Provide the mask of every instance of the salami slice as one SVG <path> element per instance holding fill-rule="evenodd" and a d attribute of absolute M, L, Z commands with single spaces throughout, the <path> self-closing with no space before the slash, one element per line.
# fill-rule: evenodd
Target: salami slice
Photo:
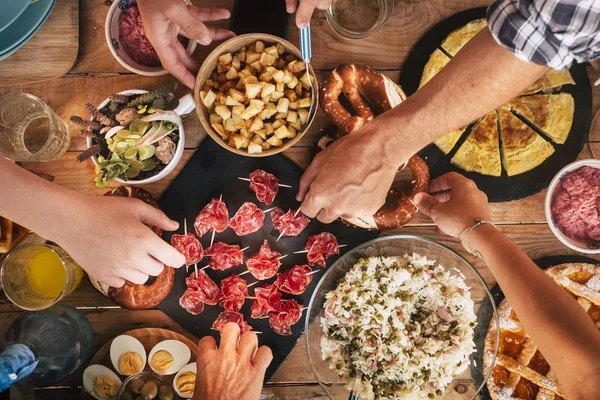
<path fill-rule="evenodd" d="M 236 323 L 240 328 L 241 334 L 254 330 L 244 319 L 243 315 L 238 312 L 229 311 L 225 310 L 226 311 L 221 312 L 213 324 L 211 329 L 221 332 L 226 324 L 230 322 Z"/>
<path fill-rule="evenodd" d="M 281 265 L 281 261 L 278 258 L 281 257 L 281 253 L 271 250 L 266 239 L 258 252 L 248 258 L 245 263 L 250 273 L 258 280 L 265 280 L 269 279 L 275 275 Z"/>
<path fill-rule="evenodd" d="M 198 237 L 202 237 L 209 231 L 214 230 L 219 233 L 224 231 L 227 229 L 229 221 L 229 215 L 228 210 L 224 202 L 218 199 L 212 199 L 212 201 L 203 208 L 196 218 L 194 225 L 195 230 Z"/>
<path fill-rule="evenodd" d="M 279 188 L 279 181 L 277 177 L 261 169 L 257 169 L 250 174 L 250 190 L 255 191 L 258 201 L 268 205 L 272 204 Z"/>
<path fill-rule="evenodd" d="M 186 285 L 188 289 L 197 292 L 200 299 L 203 303 L 210 305 L 216 305 L 222 297 L 221 291 L 215 282 L 203 271 L 199 270 L 198 272 L 192 272 L 186 279 Z"/>
<path fill-rule="evenodd" d="M 204 309 L 204 303 L 203 303 L 199 292 L 191 289 L 187 289 L 182 296 L 179 301 L 181 307 L 185 309 L 188 312 L 193 315 L 197 315 L 202 313 Z"/>
<path fill-rule="evenodd" d="M 203 248 L 201 244 L 197 239 L 192 233 L 187 233 L 186 235 L 174 234 L 171 238 L 171 245 L 179 252 L 185 256 L 186 260 L 186 266 L 192 265 L 198 262 L 203 258 L 204 254 Z"/>
<path fill-rule="evenodd" d="M 286 214 L 281 208 L 275 208 L 270 212 L 274 228 L 282 233 L 283 236 L 297 236 L 310 224 L 310 219 L 300 212 L 294 217 L 297 210 L 289 210 Z"/>
<path fill-rule="evenodd" d="M 214 270 L 218 270 L 223 271 L 235 266 L 240 266 L 243 262 L 244 254 L 238 245 L 229 245 L 222 242 L 218 242 L 206 249 L 205 254 L 206 256 L 210 257 L 209 267 Z"/>
<path fill-rule="evenodd" d="M 326 232 L 309 236 L 309 237 L 304 249 L 308 251 L 307 255 L 309 266 L 319 265 L 325 268 L 326 266 L 326 259 L 333 255 L 339 254 L 339 248 L 337 239 L 333 234 Z"/>
<path fill-rule="evenodd" d="M 269 312 L 275 311 L 275 304 L 279 303 L 282 298 L 282 294 L 275 285 L 265 284 L 259 288 L 254 289 L 254 295 L 256 298 L 251 307 L 252 312 L 251 317 L 255 319 L 267 316 Z"/>
<path fill-rule="evenodd" d="M 249 202 L 245 202 L 239 209 L 229 223 L 234 232 L 239 236 L 244 236 L 256 232 L 262 228 L 264 224 L 264 219 L 265 215 L 263 211 L 257 207 L 254 203 Z"/>
<path fill-rule="evenodd" d="M 221 281 L 221 291 L 223 295 L 223 298 L 220 304 L 226 310 L 238 312 L 242 307 L 248 294 L 247 283 L 246 281 L 235 274 L 234 274 L 226 278 Z"/>
<path fill-rule="evenodd" d="M 283 300 L 275 304 L 275 311 L 269 313 L 269 324 L 274 331 L 280 335 L 285 336 L 292 335 L 291 327 L 297 323 L 301 319 L 303 306 L 294 300 Z"/>
<path fill-rule="evenodd" d="M 308 265 L 298 265 L 282 273 L 277 275 L 277 279 L 275 285 L 283 292 L 295 295 L 299 295 L 303 293 L 312 280 L 312 274 L 308 274 L 313 271 Z"/>

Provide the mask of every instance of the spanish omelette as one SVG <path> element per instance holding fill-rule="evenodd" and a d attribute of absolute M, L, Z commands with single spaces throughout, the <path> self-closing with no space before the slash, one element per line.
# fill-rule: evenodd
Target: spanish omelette
<path fill-rule="evenodd" d="M 451 61 L 451 58 L 446 55 L 445 53 L 438 49 L 436 49 L 431 55 L 428 62 L 425 67 L 423 73 L 420 83 L 419 88 L 423 86 L 428 82 Z"/>
<path fill-rule="evenodd" d="M 466 140 L 461 146 L 451 160 L 452 163 L 467 171 L 472 171 L 487 175 L 496 176 L 501 176 L 501 166 L 498 136 L 498 118 L 495 111 L 488 114 L 474 127 Z"/>
<path fill-rule="evenodd" d="M 482 19 L 475 20 L 452 32 L 441 44 L 441 48 L 448 54 L 453 57 L 478 33 L 487 26 L 486 20 L 482 18 Z"/>

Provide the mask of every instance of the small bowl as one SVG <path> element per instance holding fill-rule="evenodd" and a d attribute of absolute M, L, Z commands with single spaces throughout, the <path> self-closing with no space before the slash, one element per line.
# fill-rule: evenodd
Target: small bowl
<path fill-rule="evenodd" d="M 130 71 L 140 75 L 149 76 L 161 76 L 169 73 L 162 66 L 152 67 L 137 63 L 131 58 L 123 48 L 120 43 L 119 18 L 124 9 L 132 5 L 136 4 L 136 0 L 115 0 L 109 9 L 105 22 L 105 36 L 108 47 L 115 59 L 124 67 Z M 197 45 L 196 41 L 189 39 L 186 50 L 189 55 L 193 54 Z M 186 4 L 191 4 L 189 0 L 185 0 Z"/>
<path fill-rule="evenodd" d="M 148 371 L 144 371 L 137 374 L 132 375 L 125 380 L 120 387 L 119 391 L 116 398 L 119 400 L 121 399 L 123 393 L 126 391 L 127 387 L 131 381 L 137 378 L 141 378 L 145 381 L 152 379 L 157 382 L 159 387 L 164 385 L 170 387 L 174 394 L 175 392 L 173 386 L 169 383 L 167 378 L 159 374 L 152 372 Z"/>
<path fill-rule="evenodd" d="M 229 146 L 212 127 L 209 121 L 209 114 L 200 97 L 200 91 L 205 82 L 217 67 L 219 57 L 224 54 L 238 52 L 243 46 L 247 46 L 259 40 L 263 41 L 269 45 L 278 42 L 285 48 L 286 52 L 293 54 L 300 59 L 301 55 L 300 50 L 291 43 L 283 39 L 273 35 L 258 33 L 241 35 L 233 38 L 226 41 L 214 49 L 205 60 L 197 76 L 194 93 L 194 97 L 198 116 L 203 127 L 208 133 L 211 138 L 224 148 L 236 154 L 248 157 L 265 157 L 280 153 L 290 148 L 300 140 L 310 128 L 317 112 L 319 103 L 319 91 L 318 82 L 312 66 L 309 66 L 310 72 L 314 79 L 314 102 L 312 106 L 312 111 L 305 126 L 302 131 L 298 132 L 295 138 L 285 141 L 281 147 L 273 147 L 260 153 L 249 154 L 246 149 L 237 149 Z"/>
<path fill-rule="evenodd" d="M 567 237 L 556 225 L 552 216 L 551 205 L 552 207 L 552 198 L 556 188 L 565 175 L 582 167 L 587 166 L 600 169 L 600 160 L 591 159 L 582 160 L 576 161 L 562 168 L 552 180 L 548 188 L 545 200 L 545 214 L 548 225 L 555 236 L 566 246 L 576 251 L 588 254 L 600 254 L 600 246 L 580 241 Z"/>
<path fill-rule="evenodd" d="M 185 135 L 183 127 L 182 125 L 179 129 L 179 134 L 180 138 L 177 144 L 175 155 L 169 164 L 164 169 L 154 176 L 140 180 L 130 179 L 132 180 L 124 180 L 117 177 L 115 181 L 125 184 L 136 185 L 149 184 L 160 180 L 171 173 L 174 170 L 181 159 L 185 148 Z M 127 95 L 127 96 L 147 93 L 149 91 L 145 90 L 134 89 L 120 92 L 117 94 Z M 109 98 L 107 98 L 96 108 L 100 109 L 106 106 L 109 102 Z M 92 146 L 92 138 L 87 138 L 86 141 L 88 148 Z M 95 165 L 98 165 L 97 156 L 90 157 Z"/>

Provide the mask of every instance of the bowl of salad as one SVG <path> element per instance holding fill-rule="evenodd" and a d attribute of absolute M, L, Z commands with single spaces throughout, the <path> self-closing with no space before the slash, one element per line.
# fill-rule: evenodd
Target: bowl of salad
<path fill-rule="evenodd" d="M 97 187 L 104 188 L 113 181 L 135 185 L 145 184 L 155 182 L 163 178 L 173 171 L 181 159 L 185 144 L 185 134 L 181 117 L 194 109 L 195 105 L 191 94 L 177 100 L 174 95 L 177 84 L 169 84 L 162 88 L 150 91 L 142 90 L 128 90 L 111 95 L 96 107 L 86 103 L 86 109 L 90 115 L 89 120 L 74 115 L 70 120 L 83 128 L 82 135 L 86 137 L 88 149 L 77 158 L 80 163 L 91 157 L 95 165 L 95 182 Z"/>

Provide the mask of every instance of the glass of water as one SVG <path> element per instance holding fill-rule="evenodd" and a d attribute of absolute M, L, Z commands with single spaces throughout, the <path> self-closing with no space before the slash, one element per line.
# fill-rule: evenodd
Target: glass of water
<path fill-rule="evenodd" d="M 329 24 L 334 31 L 341 36 L 348 39 L 361 39 L 370 35 L 375 32 L 385 24 L 392 14 L 394 9 L 394 0 L 333 0 L 329 8 L 326 13 L 326 17 Z"/>
<path fill-rule="evenodd" d="M 20 93 L 7 95 L 0 98 L 0 154 L 14 161 L 45 162 L 59 160 L 69 147 L 70 141 L 70 134 L 67 124 L 51 109 L 41 99 L 29 94 Z"/>

